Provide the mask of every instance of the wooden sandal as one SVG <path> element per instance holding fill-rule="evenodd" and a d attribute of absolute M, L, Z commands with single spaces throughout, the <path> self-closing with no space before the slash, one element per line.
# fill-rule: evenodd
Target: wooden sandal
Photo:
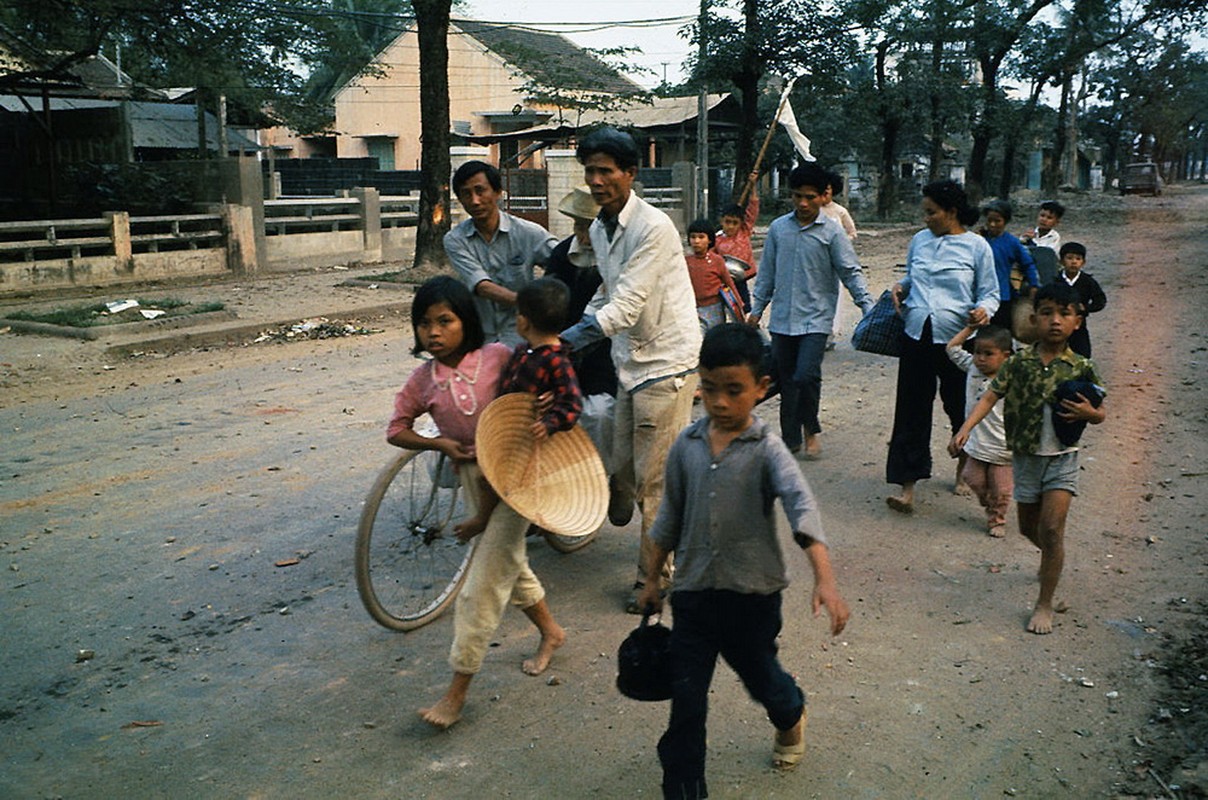
<path fill-rule="evenodd" d="M 801 717 L 794 727 L 799 735 L 797 744 L 781 744 L 778 740 L 778 736 L 774 741 L 773 758 L 772 756 L 773 766 L 776 770 L 787 771 L 794 769 L 803 758 L 806 750 L 806 745 L 804 736 L 806 724 L 806 712 L 803 708 Z"/>

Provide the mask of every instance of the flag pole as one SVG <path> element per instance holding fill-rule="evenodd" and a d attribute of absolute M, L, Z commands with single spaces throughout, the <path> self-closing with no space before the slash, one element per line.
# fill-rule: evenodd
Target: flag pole
<path fill-rule="evenodd" d="M 783 92 L 778 105 L 776 113 L 770 125 L 751 171 L 757 173 L 780 118 L 780 114 L 783 110 L 796 79 L 793 78 Z M 748 179 L 736 205 L 743 206 L 754 186 L 754 180 Z"/>

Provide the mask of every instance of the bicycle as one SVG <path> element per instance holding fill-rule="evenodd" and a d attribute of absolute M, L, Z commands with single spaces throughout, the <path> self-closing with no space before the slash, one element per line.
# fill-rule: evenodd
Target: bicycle
<path fill-rule="evenodd" d="M 475 549 L 476 539 L 463 545 L 453 532 L 454 524 L 466 515 L 459 481 L 447 456 L 435 450 L 403 450 L 381 471 L 366 499 L 359 522 L 355 553 L 355 571 L 357 590 L 371 618 L 388 629 L 404 632 L 414 630 L 434 620 L 452 603 L 465 580 Z M 575 552 L 594 540 L 596 532 L 574 538 L 536 529 L 553 549 L 562 553 Z"/>

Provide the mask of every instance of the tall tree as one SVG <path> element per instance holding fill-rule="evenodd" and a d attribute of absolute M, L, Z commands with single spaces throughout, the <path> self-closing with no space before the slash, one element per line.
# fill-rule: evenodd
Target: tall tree
<path fill-rule="evenodd" d="M 693 68 L 690 86 L 716 92 L 731 88 L 740 94 L 742 121 L 736 144 L 735 158 L 736 194 L 754 164 L 755 146 L 772 120 L 762 121 L 759 115 L 760 92 L 766 77 L 772 73 L 786 77 L 804 74 L 812 81 L 825 81 L 840 73 L 853 59 L 853 45 L 838 17 L 821 11 L 817 5 L 803 0 L 732 0 L 715 4 L 690 28 L 692 42 L 698 45 L 704 37 L 706 58 L 703 63 L 698 56 L 689 60 Z"/>
<path fill-rule="evenodd" d="M 421 133 L 421 185 L 414 262 L 415 267 L 445 266 L 449 263 L 443 245 L 443 236 L 451 227 L 449 178 L 452 166 L 449 151 L 450 137 L 450 120 L 448 82 L 448 35 L 451 0 L 413 0 L 417 27 L 420 69 Z"/>

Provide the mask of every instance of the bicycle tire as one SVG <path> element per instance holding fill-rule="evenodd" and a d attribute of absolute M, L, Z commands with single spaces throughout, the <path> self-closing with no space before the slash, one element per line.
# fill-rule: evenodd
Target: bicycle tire
<path fill-rule="evenodd" d="M 465 514 L 457 482 L 441 480 L 442 474 L 451 475 L 445 456 L 435 451 L 407 450 L 393 459 L 379 475 L 367 497 L 360 517 L 355 554 L 356 588 L 367 611 L 374 620 L 388 629 L 405 632 L 416 629 L 436 619 L 454 600 L 463 583 L 475 550 L 474 544 L 460 544 L 452 531 L 453 521 Z"/>
<path fill-rule="evenodd" d="M 547 531 L 542 531 L 543 538 L 549 546 L 558 552 L 564 554 L 578 551 L 592 542 L 598 534 L 598 530 L 582 536 L 566 536 Z"/>

